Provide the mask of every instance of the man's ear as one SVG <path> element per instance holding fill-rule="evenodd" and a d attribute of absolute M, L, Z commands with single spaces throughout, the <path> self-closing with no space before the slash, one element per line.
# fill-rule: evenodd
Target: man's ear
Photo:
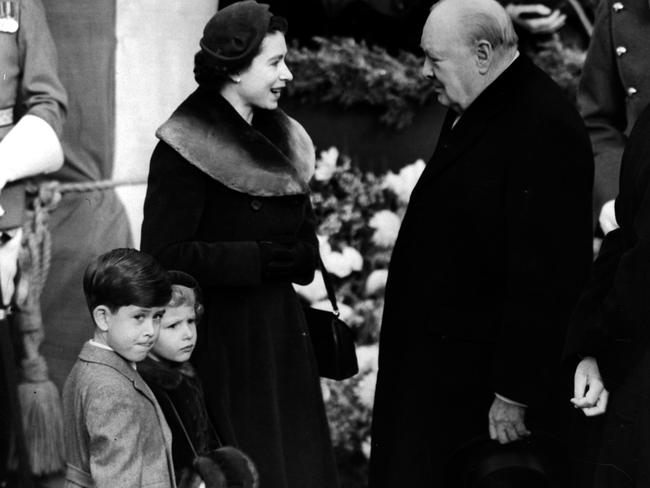
<path fill-rule="evenodd" d="M 103 305 L 99 305 L 93 309 L 92 313 L 94 321 L 96 325 L 102 332 L 106 332 L 109 327 L 109 315 L 111 315 L 111 311 L 107 306 Z"/>
<path fill-rule="evenodd" d="M 494 55 L 494 51 L 492 46 L 490 42 L 486 40 L 479 40 L 476 44 L 476 60 L 478 69 L 480 74 L 485 75 L 488 71 L 493 60 Z"/>

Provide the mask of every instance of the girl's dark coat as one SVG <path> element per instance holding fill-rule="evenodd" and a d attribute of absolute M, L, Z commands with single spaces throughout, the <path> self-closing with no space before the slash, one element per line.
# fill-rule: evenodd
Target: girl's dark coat
<path fill-rule="evenodd" d="M 290 281 L 309 283 L 316 266 L 317 243 L 307 184 L 313 170 L 314 147 L 301 126 L 280 111 L 258 111 L 251 128 L 222 97 L 201 89 L 191 95 L 157 133 L 161 139 L 152 156 L 144 212 L 141 248 L 157 257 L 165 267 L 186 271 L 198 279 L 205 293 L 205 315 L 199 333 L 195 364 L 203 381 L 208 410 L 224 443 L 238 446 L 248 454 L 259 468 L 261 486 L 268 488 L 333 488 L 338 484 L 315 361 L 301 306 Z M 307 271 L 283 280 L 263 281 L 259 241 L 293 242 L 308 261 Z"/>

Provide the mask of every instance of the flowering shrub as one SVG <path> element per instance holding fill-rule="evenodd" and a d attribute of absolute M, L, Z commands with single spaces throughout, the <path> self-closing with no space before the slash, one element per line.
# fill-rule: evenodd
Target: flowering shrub
<path fill-rule="evenodd" d="M 390 256 L 410 194 L 425 165 L 423 161 L 419 161 L 402 169 L 398 174 L 390 173 L 378 176 L 371 173 L 365 173 L 352 165 L 350 159 L 340 154 L 335 147 L 320 153 L 312 186 L 312 201 L 319 226 L 317 230 L 319 237 L 321 257 L 335 287 L 342 319 L 355 329 L 358 344 L 373 344 L 377 342 L 383 304 L 383 295 Z M 306 286 L 296 286 L 298 293 L 315 308 L 331 309 L 322 277 L 319 271 L 313 282 Z"/>
<path fill-rule="evenodd" d="M 359 373 L 354 377 L 346 381 L 338 382 L 331 380 L 323 380 L 322 384 L 323 396 L 327 409 L 327 414 L 331 429 L 332 440 L 340 472 L 343 479 L 343 486 L 365 486 L 367 479 L 367 467 L 370 454 L 370 430 L 372 411 L 377 373 L 377 364 L 378 346 L 376 345 L 361 346 L 356 350 L 359 362 Z"/>
<path fill-rule="evenodd" d="M 360 373 L 346 381 L 323 380 L 322 387 L 332 434 L 332 438 L 341 474 L 346 481 L 343 486 L 364 486 L 370 447 L 370 425 L 377 371 L 377 343 L 383 306 L 383 297 L 388 271 L 389 260 L 410 195 L 425 165 L 421 160 L 403 168 L 398 174 L 390 172 L 381 176 L 363 172 L 352 165 L 350 159 L 340 154 L 335 147 L 320 153 L 312 186 L 312 201 L 319 224 L 317 231 L 321 256 L 333 282 L 342 319 L 356 331 Z M 295 285 L 297 292 L 314 308 L 330 309 L 322 274 L 317 272 L 314 280 L 307 286 Z"/>
<path fill-rule="evenodd" d="M 419 108 L 436 97 L 432 84 L 420 75 L 422 62 L 419 57 L 403 51 L 394 57 L 381 47 L 369 47 L 363 42 L 358 42 L 351 38 L 315 38 L 316 50 L 305 47 L 292 47 L 288 56 L 295 80 L 288 88 L 288 95 L 304 103 L 320 104 L 331 103 L 347 108 L 362 105 L 378 108 L 380 120 L 388 126 L 399 128 L 409 125 Z"/>

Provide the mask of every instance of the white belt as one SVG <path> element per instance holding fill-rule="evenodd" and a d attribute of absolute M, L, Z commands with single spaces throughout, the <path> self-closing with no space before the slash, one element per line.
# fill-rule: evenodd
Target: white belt
<path fill-rule="evenodd" d="M 0 109 L 0 127 L 7 126 L 13 124 L 13 115 L 14 107 L 8 107 L 10 108 Z"/>

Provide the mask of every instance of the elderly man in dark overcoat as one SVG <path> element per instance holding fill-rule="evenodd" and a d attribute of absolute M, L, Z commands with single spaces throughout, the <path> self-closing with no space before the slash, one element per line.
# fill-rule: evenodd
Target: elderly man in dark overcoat
<path fill-rule="evenodd" d="M 422 73 L 432 81 L 441 103 L 450 107 L 435 151 L 414 190 L 391 259 L 380 342 L 379 369 L 373 422 L 370 482 L 371 488 L 402 486 L 445 487 L 446 465 L 462 447 L 483 436 L 503 445 L 537 433 L 562 435 L 564 413 L 571 410 L 559 374 L 563 342 L 570 313 L 588 276 L 592 256 L 591 205 L 593 166 L 589 139 L 579 115 L 554 82 L 517 51 L 517 38 L 505 10 L 493 0 L 442 0 L 434 6 L 425 25 L 421 44 L 426 56 Z"/>

